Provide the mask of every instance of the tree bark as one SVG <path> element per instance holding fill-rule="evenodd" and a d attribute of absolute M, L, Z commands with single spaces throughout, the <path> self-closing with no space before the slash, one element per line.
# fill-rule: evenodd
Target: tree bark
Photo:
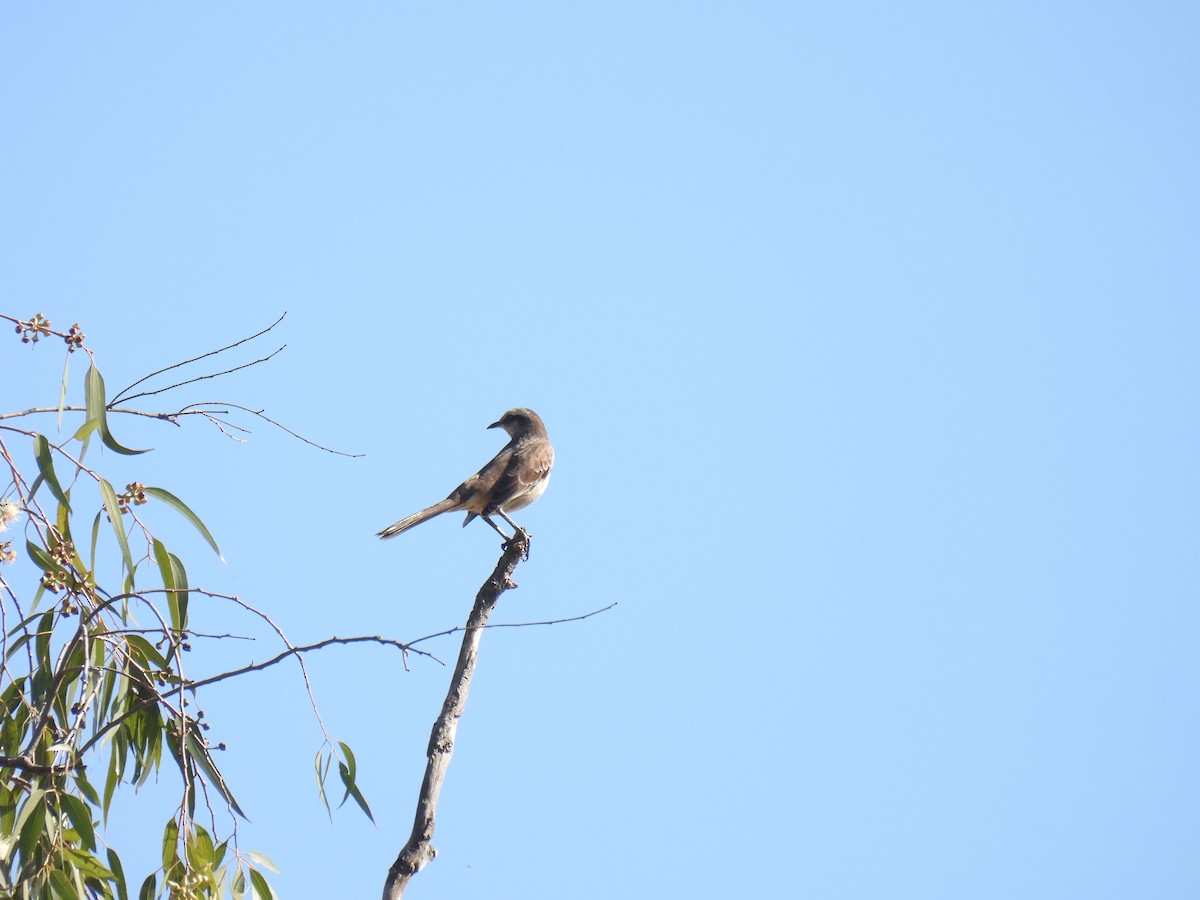
<path fill-rule="evenodd" d="M 514 538 L 507 542 L 496 568 L 479 590 L 467 622 L 457 662 L 441 712 L 433 726 L 427 751 L 427 766 L 419 794 L 412 834 L 389 870 L 383 892 L 383 900 L 401 900 L 409 879 L 437 856 L 432 843 L 437 802 L 453 752 L 458 721 L 464 711 L 485 625 L 502 593 L 518 586 L 510 579 L 517 565 L 528 556 L 529 535 L 519 529 Z"/>

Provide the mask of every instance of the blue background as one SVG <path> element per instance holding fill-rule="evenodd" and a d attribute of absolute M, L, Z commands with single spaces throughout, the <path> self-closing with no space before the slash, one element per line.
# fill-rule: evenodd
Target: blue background
<path fill-rule="evenodd" d="M 154 454 L 88 457 L 114 480 L 164 485 L 197 509 L 222 544 L 224 565 L 169 510 L 143 509 L 198 583 L 263 609 L 297 643 L 353 633 L 411 639 L 460 624 L 498 553 L 493 532 L 446 516 L 385 544 L 374 531 L 442 496 L 501 446 L 486 426 L 510 406 L 530 405 L 545 417 L 559 457 L 550 491 L 521 515 L 535 544 L 493 621 L 541 621 L 619 605 L 582 623 L 489 632 L 439 811 L 438 859 L 411 884 L 412 897 L 1184 898 L 1200 893 L 1197 547 L 1200 10 L 1190 3 L 146 3 L 6 5 L 0 16 L 0 284 L 7 313 L 81 323 L 111 388 L 285 320 L 274 332 L 196 375 L 288 348 L 268 364 L 140 402 L 159 410 L 197 400 L 238 401 L 358 460 L 329 455 L 243 416 L 245 446 L 195 419 L 181 428 L 116 418 L 117 437 Z M 353 746 L 378 827 L 350 808 L 328 820 L 313 789 L 312 759 L 322 739 L 294 664 L 212 688 L 201 699 L 231 785 L 253 821 L 239 825 L 239 842 L 274 859 L 282 897 L 374 897 L 409 830 L 430 728 L 449 669 L 363 645 L 310 656 L 312 683 L 328 731 Z M 120 800 L 107 830 L 137 882 L 154 864 L 177 784 L 169 771 L 158 786 Z M 257 641 L 197 641 L 192 676 L 274 655 L 279 645 L 248 615 L 216 600 L 192 607 L 197 629 L 257 636 Z M 61 349 L 0 343 L 6 409 L 56 403 Z M 75 355 L 70 386 L 78 403 L 85 359 Z M 423 645 L 451 662 L 455 640 Z"/>

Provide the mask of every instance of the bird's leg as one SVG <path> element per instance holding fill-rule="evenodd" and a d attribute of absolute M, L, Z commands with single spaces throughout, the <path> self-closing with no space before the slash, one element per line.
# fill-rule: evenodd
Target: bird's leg
<path fill-rule="evenodd" d="M 518 525 L 510 518 L 507 515 L 503 510 L 499 510 L 495 511 L 514 529 L 514 534 L 519 531 L 528 534 L 522 527 Z"/>
<path fill-rule="evenodd" d="M 527 548 L 530 535 L 525 529 L 518 525 L 501 510 L 497 510 L 497 513 L 504 518 L 507 523 L 514 529 L 514 536 L 511 540 L 515 540 L 518 535 L 521 535 L 527 543 Z M 503 549 L 507 549 L 509 541 L 506 539 Z M 524 559 L 528 559 L 528 548 L 524 555 Z"/>
<path fill-rule="evenodd" d="M 509 535 L 505 534 L 499 526 L 487 515 L 481 515 L 481 518 L 490 526 L 507 542 L 512 539 Z M 510 525 L 514 523 L 502 512 L 500 513 Z"/>

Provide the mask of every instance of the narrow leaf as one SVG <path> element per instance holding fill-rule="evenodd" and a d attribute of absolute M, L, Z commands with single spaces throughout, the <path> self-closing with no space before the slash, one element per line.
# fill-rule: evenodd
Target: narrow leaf
<path fill-rule="evenodd" d="M 346 788 L 346 793 L 343 798 L 342 802 L 343 804 L 348 797 L 352 797 L 360 808 L 372 823 L 376 822 L 366 800 L 356 785 L 349 777 L 348 771 L 344 765 L 339 763 L 339 773 Z"/>
<path fill-rule="evenodd" d="M 135 634 L 126 634 L 125 639 L 133 657 L 137 661 L 145 668 L 157 671 L 168 669 L 167 660 L 154 645 L 143 636 Z"/>
<path fill-rule="evenodd" d="M 71 513 L 69 506 L 59 503 L 56 510 L 56 526 L 64 540 L 73 542 L 70 529 Z M 76 564 L 83 568 L 81 556 L 80 558 L 77 551 L 75 557 Z"/>
<path fill-rule="evenodd" d="M 45 792 L 36 789 L 31 791 L 26 803 L 18 817 L 15 827 L 19 834 L 18 848 L 23 858 L 27 859 L 31 857 L 40 838 L 47 833 L 47 813 L 45 801 Z"/>
<path fill-rule="evenodd" d="M 188 592 L 189 585 L 186 571 L 181 560 L 174 553 L 168 553 L 175 588 L 178 592 L 179 617 L 181 622 L 180 629 L 187 628 L 187 614 L 190 596 Z"/>
<path fill-rule="evenodd" d="M 108 426 L 104 384 L 103 379 L 97 368 L 92 364 L 85 377 L 85 396 L 88 419 L 95 420 L 104 445 L 115 452 L 124 455 L 134 455 L 146 452 L 148 450 L 136 450 L 125 447 L 115 440 Z"/>
<path fill-rule="evenodd" d="M 246 856 L 254 862 L 275 874 L 279 874 L 279 870 L 272 860 L 260 852 L 256 851 L 247 851 Z"/>
<path fill-rule="evenodd" d="M 261 900 L 271 900 L 273 895 L 269 886 L 264 876 L 256 869 L 250 868 L 250 877 L 253 894 Z"/>
<path fill-rule="evenodd" d="M 64 360 L 64 367 L 60 384 L 60 395 L 57 413 L 57 427 L 61 432 L 63 415 L 67 394 L 69 366 L 71 355 L 69 352 Z"/>
<path fill-rule="evenodd" d="M 176 570 L 172 563 L 172 556 L 161 541 L 156 538 L 152 541 L 153 556 L 158 565 L 164 588 L 168 590 L 168 602 L 171 625 L 176 630 L 181 630 L 185 627 L 186 619 L 186 595 L 181 594 L 177 591 Z"/>
<path fill-rule="evenodd" d="M 145 880 L 142 885 L 138 895 L 138 900 L 155 900 L 156 894 L 156 876 L 152 872 Z"/>
<path fill-rule="evenodd" d="M 114 875 L 115 884 L 117 893 L 117 900 L 128 900 L 127 884 L 122 864 L 115 850 L 108 848 L 107 855 L 109 866 Z"/>
<path fill-rule="evenodd" d="M 62 794 L 61 801 L 63 806 L 84 847 L 88 850 L 94 850 L 96 845 L 93 825 L 90 807 L 81 799 L 71 794 Z"/>
<path fill-rule="evenodd" d="M 86 800 L 94 806 L 100 806 L 100 798 L 94 787 L 90 783 L 83 774 L 81 770 L 77 770 L 73 777 L 76 784 Z"/>
<path fill-rule="evenodd" d="M 98 425 L 97 421 L 89 418 L 77 429 L 73 436 L 74 439 L 85 445 L 93 432 L 95 431 Z"/>
<path fill-rule="evenodd" d="M 144 490 L 147 495 L 153 496 L 166 503 L 177 511 L 197 529 L 218 556 L 223 560 L 220 550 L 215 540 L 200 518 L 185 504 L 177 497 L 164 489 L 156 487 L 145 487 Z"/>
<path fill-rule="evenodd" d="M 122 738 L 123 731 L 119 730 L 113 742 L 113 747 L 110 755 L 108 771 L 105 782 L 104 793 L 101 809 L 106 822 L 114 792 L 123 775 L 126 755 L 126 743 Z"/>
<path fill-rule="evenodd" d="M 62 869 L 51 869 L 49 873 L 50 883 L 54 890 L 54 895 L 62 900 L 75 900 L 86 895 L 80 889 L 82 885 L 74 885 Z"/>
<path fill-rule="evenodd" d="M 100 490 L 109 519 L 117 538 L 123 557 L 126 571 L 131 574 L 134 570 L 132 557 L 124 527 L 122 514 L 116 493 L 111 484 L 101 476 L 99 482 Z"/>
<path fill-rule="evenodd" d="M 328 815 L 332 818 L 331 807 L 325 789 L 324 784 L 328 769 L 328 762 L 323 749 L 319 749 L 316 755 L 315 762 L 315 774 L 319 797 L 321 801 L 326 809 Z"/>
<path fill-rule="evenodd" d="M 95 564 L 96 548 L 98 540 L 100 521 L 104 511 L 98 511 L 94 520 L 91 534 L 90 553 L 88 563 L 88 570 L 95 570 Z"/>
<path fill-rule="evenodd" d="M 69 508 L 69 501 L 60 484 L 54 469 L 48 441 L 44 435 L 37 433 L 34 437 L 34 456 L 40 473 L 54 497 L 61 503 Z"/>
<path fill-rule="evenodd" d="M 342 805 L 348 797 L 352 797 L 369 819 L 374 823 L 373 815 L 366 800 L 356 785 L 356 762 L 351 748 L 344 742 L 338 743 L 346 759 L 346 764 L 339 763 L 339 774 L 347 791 L 342 800 Z"/>
<path fill-rule="evenodd" d="M 42 571 L 47 572 L 57 572 L 61 571 L 62 567 L 52 559 L 46 550 L 31 541 L 27 541 L 26 545 L 26 549 L 29 556 Z"/>
<path fill-rule="evenodd" d="M 224 778 L 212 760 L 207 749 L 189 733 L 186 738 L 186 748 L 191 758 L 217 788 L 231 809 L 243 818 L 247 818 L 232 794 Z"/>
<path fill-rule="evenodd" d="M 162 853 L 163 870 L 168 873 L 178 860 L 178 852 L 177 847 L 179 830 L 177 821 L 173 817 L 165 827 L 163 836 Z"/>
<path fill-rule="evenodd" d="M 185 848 L 187 859 L 191 868 L 202 870 L 213 868 L 214 860 L 214 846 L 210 836 L 201 826 L 195 825 L 195 832 L 187 842 Z"/>

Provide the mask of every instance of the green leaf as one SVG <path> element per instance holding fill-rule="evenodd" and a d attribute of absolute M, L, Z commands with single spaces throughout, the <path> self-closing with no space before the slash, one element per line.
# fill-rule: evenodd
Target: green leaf
<path fill-rule="evenodd" d="M 82 843 L 87 850 L 94 850 L 96 846 L 94 829 L 90 807 L 81 799 L 71 794 L 63 794 L 60 799 L 67 815 L 79 836 Z"/>
<path fill-rule="evenodd" d="M 31 640 L 32 636 L 29 632 L 25 632 L 18 637 L 9 647 L 5 659 L 10 659 L 14 656 Z"/>
<path fill-rule="evenodd" d="M 239 868 L 230 885 L 232 900 L 241 900 L 244 898 L 246 889 L 246 878 L 243 870 Z"/>
<path fill-rule="evenodd" d="M 44 790 L 34 789 L 30 793 L 17 818 L 13 829 L 19 833 L 18 848 L 22 858 L 29 859 L 32 855 L 40 838 L 45 834 L 47 822 L 47 813 Z"/>
<path fill-rule="evenodd" d="M 139 891 L 138 900 L 155 900 L 156 894 L 156 876 L 152 872 L 144 881 Z"/>
<path fill-rule="evenodd" d="M 77 770 L 74 774 L 73 778 L 81 793 L 88 802 L 94 806 L 100 806 L 100 798 L 94 787 L 89 782 L 81 770 Z"/>
<path fill-rule="evenodd" d="M 167 660 L 154 645 L 149 642 L 144 636 L 135 634 L 126 634 L 125 639 L 131 652 L 131 656 L 145 668 L 157 671 L 168 669 Z"/>
<path fill-rule="evenodd" d="M 62 567 L 52 559 L 46 550 L 30 541 L 26 541 L 26 549 L 29 556 L 42 571 L 57 572 L 61 571 Z"/>
<path fill-rule="evenodd" d="M 168 872 L 178 861 L 177 845 L 179 832 L 177 821 L 173 818 L 168 821 L 164 831 L 162 849 L 163 872 Z"/>
<path fill-rule="evenodd" d="M 94 571 L 95 567 L 96 548 L 98 540 L 100 522 L 103 512 L 103 510 L 97 512 L 96 516 L 93 522 L 90 546 L 90 552 L 87 569 Z"/>
<path fill-rule="evenodd" d="M 195 527 L 222 561 L 223 557 L 215 540 L 200 518 L 176 496 L 162 488 L 148 486 L 143 489 L 147 495 L 153 496 L 166 503 L 178 512 Z"/>
<path fill-rule="evenodd" d="M 107 420 L 104 381 L 98 370 L 93 364 L 89 368 L 85 378 L 85 396 L 88 419 L 96 421 L 101 438 L 105 446 L 117 453 L 124 455 L 134 455 L 146 452 L 148 450 L 135 450 L 125 447 L 116 441 L 109 428 Z"/>
<path fill-rule="evenodd" d="M 191 758 L 217 788 L 231 809 L 243 818 L 247 818 L 233 796 L 223 776 L 217 768 L 206 748 L 189 732 L 186 737 L 186 749 Z"/>
<path fill-rule="evenodd" d="M 319 797 L 326 810 L 331 819 L 331 807 L 324 786 L 332 756 L 332 752 L 327 756 L 323 748 L 317 750 L 315 761 L 315 774 Z"/>
<path fill-rule="evenodd" d="M 63 413 L 65 408 L 68 384 L 69 365 L 71 354 L 68 353 L 64 361 L 64 367 L 60 384 L 60 395 L 57 413 L 57 427 L 61 432 Z"/>
<path fill-rule="evenodd" d="M 257 851 L 247 851 L 246 856 L 254 862 L 267 869 L 273 873 L 278 874 L 279 870 L 272 860 L 263 854 Z"/>
<path fill-rule="evenodd" d="M 153 554 L 159 568 L 163 583 L 164 589 L 175 590 L 174 573 L 171 567 L 169 555 L 163 543 L 156 538 L 152 542 Z"/>
<path fill-rule="evenodd" d="M 62 503 L 58 503 L 56 513 L 56 525 L 64 540 L 73 542 L 70 526 L 71 518 L 71 512 L 70 508 Z M 75 558 L 77 565 L 82 569 L 83 567 L 82 560 L 76 551 Z"/>
<path fill-rule="evenodd" d="M 346 793 L 343 798 L 342 802 L 343 804 L 348 797 L 352 797 L 360 808 L 372 823 L 376 822 L 365 798 L 353 781 L 349 780 L 347 769 L 343 764 L 339 763 L 339 773 L 346 788 Z"/>
<path fill-rule="evenodd" d="M 256 869 L 250 867 L 250 877 L 253 891 L 256 897 L 261 898 L 261 900 L 270 900 L 274 896 L 264 876 Z"/>
<path fill-rule="evenodd" d="M 185 849 L 187 858 L 191 867 L 195 869 L 210 869 L 214 864 L 214 847 L 211 837 L 201 826 L 195 825 L 195 832 L 186 843 Z"/>
<path fill-rule="evenodd" d="M 346 759 L 346 763 L 339 762 L 339 774 L 346 790 L 341 802 L 344 803 L 348 797 L 352 797 L 373 824 L 374 822 L 373 815 L 366 800 L 356 785 L 356 762 L 350 747 L 345 742 L 339 742 L 339 746 Z"/>
<path fill-rule="evenodd" d="M 122 554 L 126 571 L 132 575 L 134 567 L 127 536 L 124 527 L 121 508 L 118 502 L 117 495 L 111 484 L 101 476 L 99 482 L 100 490 L 109 519 L 117 538 Z"/>
<path fill-rule="evenodd" d="M 356 760 L 352 751 L 347 743 L 339 741 L 339 746 L 345 758 L 351 780 L 354 780 L 356 772 Z"/>
<path fill-rule="evenodd" d="M 110 869 L 113 873 L 117 895 L 117 900 L 128 900 L 127 884 L 122 864 L 115 850 L 107 848 L 107 856 Z"/>
<path fill-rule="evenodd" d="M 35 680 L 37 675 L 50 672 L 52 668 L 49 651 L 53 630 L 54 619 L 56 611 L 51 609 L 41 615 L 36 631 L 35 640 L 35 653 L 41 672 L 35 674 Z M 44 698 L 39 691 L 35 691 L 37 698 L 36 702 L 41 702 Z"/>
<path fill-rule="evenodd" d="M 52 869 L 49 873 L 50 884 L 54 889 L 54 895 L 65 900 L 77 900 L 87 895 L 80 890 L 80 886 L 75 885 L 61 869 Z"/>
<path fill-rule="evenodd" d="M 63 851 L 78 872 L 87 878 L 103 881 L 109 880 L 114 877 L 113 873 L 101 863 L 99 859 L 92 854 L 73 846 L 66 846 Z M 86 894 L 81 894 L 77 896 L 89 896 Z"/>
<path fill-rule="evenodd" d="M 187 614 L 190 596 L 188 592 L 189 585 L 186 571 L 181 560 L 174 553 L 168 553 L 175 588 L 178 592 L 179 604 L 179 619 L 182 624 L 179 626 L 181 630 L 187 627 Z"/>
<path fill-rule="evenodd" d="M 125 768 L 128 745 L 128 739 L 125 729 L 119 727 L 113 739 L 105 785 L 102 806 L 102 811 L 106 822 L 112 800 L 116 787 L 122 780 Z"/>
<path fill-rule="evenodd" d="M 164 544 L 156 538 L 152 542 L 153 555 L 158 566 L 164 587 L 168 590 L 168 602 L 171 625 L 175 630 L 180 631 L 186 627 L 187 601 L 187 595 L 177 590 L 179 585 L 176 579 L 178 571 L 173 562 L 174 557 L 167 550 Z"/>
<path fill-rule="evenodd" d="M 85 445 L 85 447 L 91 435 L 96 429 L 98 425 L 97 421 L 89 418 L 77 429 L 73 436 L 73 439 Z"/>
<path fill-rule="evenodd" d="M 53 460 L 51 455 L 49 442 L 43 434 L 34 434 L 34 454 L 40 475 L 44 480 L 54 497 L 69 508 L 69 501 L 60 484 L 53 466 Z"/>

